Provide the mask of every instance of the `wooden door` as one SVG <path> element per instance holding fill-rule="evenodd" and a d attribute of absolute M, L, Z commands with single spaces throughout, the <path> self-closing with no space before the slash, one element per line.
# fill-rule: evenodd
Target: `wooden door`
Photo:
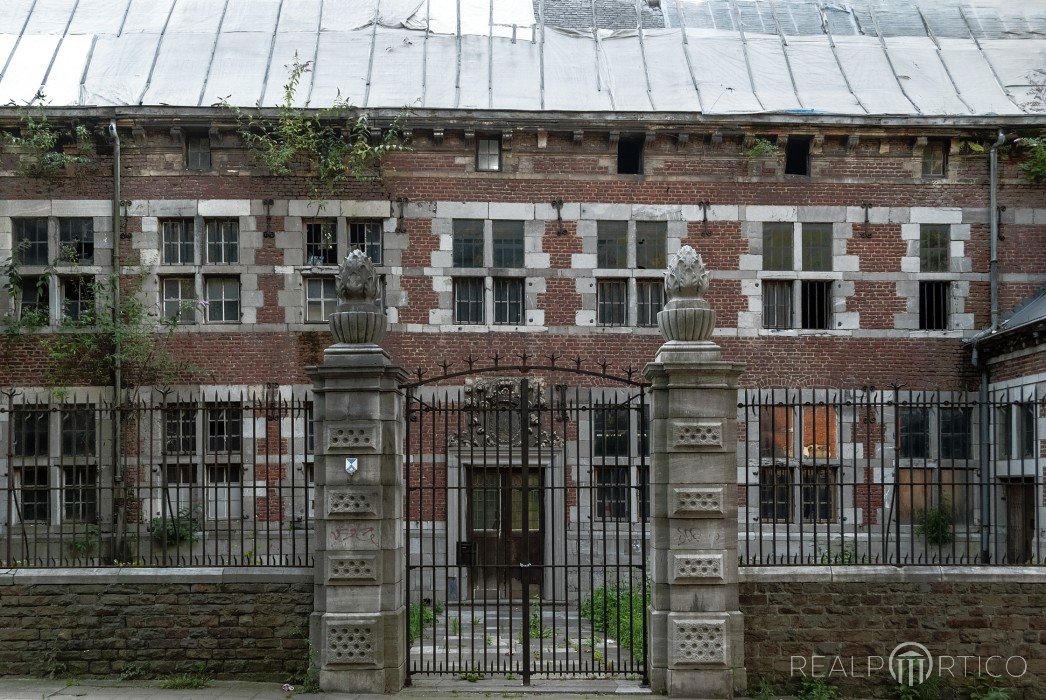
<path fill-rule="evenodd" d="M 1034 482 L 1011 482 L 1006 484 L 1006 519 L 1007 523 L 1006 564 L 1024 564 L 1031 560 L 1035 530 L 1035 515 L 1034 502 L 1035 486 Z"/>

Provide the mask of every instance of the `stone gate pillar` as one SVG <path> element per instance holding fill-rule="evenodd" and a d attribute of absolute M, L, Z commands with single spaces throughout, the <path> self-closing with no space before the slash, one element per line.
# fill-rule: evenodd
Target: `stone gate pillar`
<path fill-rule="evenodd" d="M 744 365 L 722 360 L 720 348 L 710 340 L 716 316 L 703 297 L 711 277 L 699 255 L 688 245 L 670 260 L 665 280 L 668 302 L 657 320 L 665 341 L 654 361 L 646 366 L 645 374 L 652 384 L 651 568 L 653 588 L 650 625 L 650 668 L 652 689 L 674 697 L 729 698 L 745 689 L 743 627 L 738 598 L 737 485 L 737 385 Z"/>
<path fill-rule="evenodd" d="M 370 260 L 355 250 L 343 262 L 337 282 L 340 305 L 330 319 L 330 328 L 338 342 L 325 350 L 322 365 L 307 370 L 314 384 L 316 520 L 315 577 L 315 609 L 310 622 L 310 636 L 322 690 L 356 693 L 392 693 L 403 687 L 406 664 L 403 508 L 403 406 L 397 390 L 405 375 L 378 344 L 386 334 L 387 320 L 378 303 L 379 281 Z"/>

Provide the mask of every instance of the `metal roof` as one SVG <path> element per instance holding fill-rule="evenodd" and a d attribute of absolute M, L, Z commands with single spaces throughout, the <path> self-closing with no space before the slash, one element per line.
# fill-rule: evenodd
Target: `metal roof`
<path fill-rule="evenodd" d="M 973 4 L 935 0 L 854 0 L 830 3 L 807 0 L 661 0 L 660 11 L 638 2 L 629 29 L 591 29 L 619 25 L 629 18 L 622 0 L 299 0 L 8 0 L 0 19 L 0 104 L 29 102 L 40 91 L 50 106 L 211 106 L 223 98 L 241 106 L 274 106 L 280 102 L 288 65 L 296 54 L 313 65 L 298 94 L 299 103 L 322 108 L 345 96 L 359 107 L 605 113 L 799 114 L 968 117 L 1046 113 L 1040 88 L 1046 79 L 1046 3 L 1036 0 L 993 0 Z M 582 23 L 576 8 L 588 9 L 593 21 Z"/>

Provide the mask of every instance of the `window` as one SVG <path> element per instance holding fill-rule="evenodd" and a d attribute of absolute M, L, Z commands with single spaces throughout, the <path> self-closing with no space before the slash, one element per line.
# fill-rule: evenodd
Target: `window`
<path fill-rule="evenodd" d="M 597 465 L 595 468 L 597 485 L 597 517 L 601 519 L 629 519 L 630 467 L 623 465 Z"/>
<path fill-rule="evenodd" d="M 768 222 L 763 224 L 763 269 L 770 271 L 790 271 L 794 269 L 793 258 L 793 231 L 795 226 L 791 223 Z"/>
<path fill-rule="evenodd" d="M 617 154 L 617 174 L 643 174 L 643 151 L 645 138 L 641 135 L 632 135 L 630 136 L 621 136 L 618 141 Z"/>
<path fill-rule="evenodd" d="M 971 455 L 971 409 L 966 407 L 941 407 L 939 417 L 939 455 L 941 459 L 953 459 L 962 460 L 969 459 Z"/>
<path fill-rule="evenodd" d="M 198 472 L 197 464 L 174 464 L 167 465 L 164 474 L 166 481 L 166 487 L 164 495 L 164 505 L 168 518 L 192 518 L 187 512 L 192 512 L 194 500 L 191 488 L 197 484 Z"/>
<path fill-rule="evenodd" d="M 618 269 L 627 268 L 627 233 L 628 221 L 597 221 L 597 267 L 601 269 Z"/>
<path fill-rule="evenodd" d="M 628 457 L 630 449 L 630 433 L 629 429 L 630 409 L 626 406 L 593 409 L 592 415 L 593 425 L 593 454 L 600 457 Z"/>
<path fill-rule="evenodd" d="M 234 219 L 222 219 L 220 220 L 209 220 L 205 222 L 207 246 L 207 264 L 232 264 L 238 262 L 238 251 L 239 221 Z"/>
<path fill-rule="evenodd" d="M 1012 448 L 1013 436 L 1013 405 L 1004 405 L 997 408 L 996 415 L 996 456 L 1000 459 L 1007 459 L 1015 455 Z"/>
<path fill-rule="evenodd" d="M 920 272 L 949 272 L 950 229 L 949 225 L 931 224 L 923 224 L 920 228 Z"/>
<path fill-rule="evenodd" d="M 207 321 L 213 323 L 234 323 L 240 321 L 240 309 L 239 278 L 209 278 L 205 280 L 206 297 Z"/>
<path fill-rule="evenodd" d="M 485 137 L 477 139 L 477 152 L 476 169 L 480 171 L 501 171 L 501 140 L 497 137 Z"/>
<path fill-rule="evenodd" d="M 206 410 L 207 424 L 207 453 L 220 453 L 235 452 L 241 450 L 242 434 L 242 410 L 238 407 L 211 407 Z"/>
<path fill-rule="evenodd" d="M 49 468 L 45 466 L 24 466 L 20 468 L 21 522 L 46 522 L 50 520 L 50 504 Z"/>
<path fill-rule="evenodd" d="M 1020 458 L 1030 458 L 1035 456 L 1036 430 L 1035 403 L 1019 403 L 1017 407 L 1017 429 L 1016 433 L 1018 438 L 1017 453 Z"/>
<path fill-rule="evenodd" d="M 761 406 L 760 411 L 759 423 L 760 435 L 760 458 L 767 459 L 787 459 L 793 455 L 792 438 L 794 421 L 792 408 L 788 406 Z"/>
<path fill-rule="evenodd" d="M 464 324 L 484 324 L 484 278 L 454 278 L 454 317 L 455 323 Z"/>
<path fill-rule="evenodd" d="M 453 244 L 452 263 L 454 267 L 476 268 L 484 266 L 484 220 L 475 220 L 459 219 L 453 221 Z"/>
<path fill-rule="evenodd" d="M 802 270 L 807 271 L 831 271 L 833 267 L 833 228 L 831 223 L 803 223 L 801 228 L 802 258 Z"/>
<path fill-rule="evenodd" d="M 307 265 L 338 265 L 336 229 L 336 220 L 324 220 L 309 220 L 304 223 L 306 238 L 306 251 L 305 256 Z"/>
<path fill-rule="evenodd" d="M 166 452 L 173 454 L 194 454 L 196 449 L 196 412 L 194 408 L 175 407 L 164 409 L 164 441 Z"/>
<path fill-rule="evenodd" d="M 49 289 L 48 278 L 41 276 L 23 277 L 21 281 L 19 309 L 20 317 L 24 320 L 33 317 L 45 323 L 48 321 L 49 301 Z"/>
<path fill-rule="evenodd" d="M 42 266 L 48 264 L 48 218 L 41 217 L 39 218 L 18 218 L 12 219 L 13 246 L 13 256 L 17 262 L 23 265 L 38 265 Z"/>
<path fill-rule="evenodd" d="M 898 408 L 899 422 L 899 430 L 897 450 L 899 458 L 906 459 L 924 459 L 929 458 L 929 410 L 925 407 L 902 406 Z"/>
<path fill-rule="evenodd" d="M 762 466 L 759 471 L 759 516 L 761 520 L 773 522 L 787 522 L 791 521 L 793 479 L 791 468 L 780 466 Z"/>
<path fill-rule="evenodd" d="M 382 253 L 382 223 L 378 221 L 366 221 L 362 222 L 350 221 L 348 225 L 348 246 L 350 251 L 356 249 L 361 250 L 371 261 L 375 265 L 381 265 L 383 260 Z"/>
<path fill-rule="evenodd" d="M 493 266 L 499 268 L 524 268 L 524 223 L 520 221 L 508 221 L 494 220 L 492 224 Z"/>
<path fill-rule="evenodd" d="M 596 323 L 603 326 L 622 326 L 627 324 L 627 280 L 597 280 Z"/>
<path fill-rule="evenodd" d="M 767 222 L 763 224 L 762 239 L 763 271 L 781 271 L 830 272 L 833 267 L 833 225 L 828 223 L 801 223 Z M 804 279 L 787 281 L 763 278 L 763 326 L 769 329 L 786 329 L 796 327 L 806 329 L 825 330 L 831 328 L 833 306 L 832 281 Z"/>
<path fill-rule="evenodd" d="M 493 282 L 494 298 L 494 324 L 511 324 L 518 325 L 523 323 L 524 303 L 524 281 L 518 278 L 512 279 L 495 278 Z"/>
<path fill-rule="evenodd" d="M 795 136 L 793 135 L 788 137 L 786 147 L 785 174 L 806 176 L 810 175 L 810 148 L 813 137 L 807 136 Z"/>
<path fill-rule="evenodd" d="M 242 466 L 238 465 L 215 465 L 206 467 L 207 481 L 206 510 L 207 517 L 220 519 L 233 518 L 239 518 L 242 513 L 241 482 L 242 474 Z"/>
<path fill-rule="evenodd" d="M 93 219 L 88 217 L 58 218 L 59 244 L 60 248 L 58 258 L 62 262 L 85 264 L 94 264 L 94 253 Z"/>
<path fill-rule="evenodd" d="M 186 138 L 186 167 L 190 170 L 210 170 L 212 166 L 209 134 L 205 133 L 189 133 Z"/>
<path fill-rule="evenodd" d="M 63 511 L 64 519 L 68 521 L 94 523 L 98 518 L 98 471 L 96 466 L 76 465 L 63 467 Z"/>
<path fill-rule="evenodd" d="M 62 279 L 62 310 L 63 320 L 73 323 L 89 322 L 92 317 L 94 302 L 94 290 L 90 278 L 80 277 Z"/>
<path fill-rule="evenodd" d="M 664 302 L 664 292 L 663 283 L 658 280 L 637 280 L 637 326 L 657 326 L 657 314 L 662 310 Z"/>
<path fill-rule="evenodd" d="M 766 329 L 787 329 L 792 327 L 792 282 L 763 281 L 763 324 Z"/>
<path fill-rule="evenodd" d="M 818 522 L 829 522 L 834 520 L 834 497 L 836 485 L 835 468 L 826 466 L 803 467 L 802 472 L 800 493 L 801 517 L 803 521 Z"/>
<path fill-rule="evenodd" d="M 73 457 L 94 456 L 96 452 L 95 412 L 88 408 L 64 408 L 61 412 L 61 456 L 66 457 Z"/>
<path fill-rule="evenodd" d="M 48 413 L 47 409 L 16 409 L 13 414 L 13 425 L 12 432 L 14 457 L 40 457 L 48 455 L 49 430 Z"/>
<path fill-rule="evenodd" d="M 836 457 L 838 446 L 837 409 L 828 403 L 802 406 L 801 412 L 791 405 L 766 405 L 759 408 L 759 454 L 761 459 L 791 459 L 801 456 L 804 461 L 816 461 Z M 796 455 L 794 438 L 798 419 L 800 428 L 800 454 Z"/>
<path fill-rule="evenodd" d="M 306 322 L 327 322 L 329 318 L 336 310 L 338 302 L 336 291 L 336 282 L 334 278 L 326 277 L 322 278 L 309 278 L 305 280 L 306 292 Z"/>
<path fill-rule="evenodd" d="M 933 282 L 919 282 L 919 328 L 925 330 L 948 330 L 949 324 L 950 282 Z"/>
<path fill-rule="evenodd" d="M 163 305 L 163 316 L 168 319 L 176 319 L 178 323 L 195 323 L 195 306 L 196 296 L 193 278 L 163 278 L 162 283 Z"/>
<path fill-rule="evenodd" d="M 637 269 L 663 270 L 666 266 L 666 247 L 667 223 L 663 221 L 636 221 L 636 265 Z"/>
<path fill-rule="evenodd" d="M 800 282 L 801 298 L 801 328 L 808 329 L 830 329 L 830 324 L 832 300 L 831 288 L 832 282 L 828 281 L 810 281 L 804 280 Z"/>
<path fill-rule="evenodd" d="M 194 264 L 194 222 L 190 219 L 183 220 L 166 220 L 161 222 L 161 230 L 163 253 L 163 263 L 171 265 L 189 265 Z"/>
<path fill-rule="evenodd" d="M 944 178 L 947 174 L 947 156 L 949 148 L 949 141 L 946 139 L 928 139 L 926 145 L 923 150 L 922 173 L 923 177 L 934 178 Z"/>

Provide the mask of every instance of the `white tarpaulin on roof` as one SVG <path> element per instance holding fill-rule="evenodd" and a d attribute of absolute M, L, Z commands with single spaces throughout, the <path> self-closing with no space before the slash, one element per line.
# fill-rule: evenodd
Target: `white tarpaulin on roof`
<path fill-rule="evenodd" d="M 687 29 L 576 30 L 544 26 L 528 0 L 9 0 L 0 16 L 0 103 L 30 101 L 41 89 L 51 105 L 132 105 L 209 106 L 225 97 L 238 106 L 279 105 L 293 56 L 312 67 L 302 76 L 296 104 L 327 107 L 340 98 L 366 108 L 400 108 L 650 112 L 703 112 L 709 114 L 799 113 L 958 116 L 1046 111 L 1033 97 L 1046 76 L 1046 48 L 1035 4 L 1006 5 L 1006 15 L 1023 33 L 999 33 L 989 12 L 970 16 L 968 34 L 933 38 L 911 19 L 919 16 L 900 0 L 884 0 L 877 12 L 884 36 L 872 27 L 866 4 L 839 3 L 853 20 L 847 25 L 834 20 L 829 38 L 813 0 L 778 3 L 776 15 L 747 0 L 739 4 L 746 33 L 738 31 L 728 3 L 717 0 L 706 6 L 720 13 L 705 23 L 696 3 L 686 2 Z M 934 27 L 951 28 L 962 16 L 929 12 Z"/>

